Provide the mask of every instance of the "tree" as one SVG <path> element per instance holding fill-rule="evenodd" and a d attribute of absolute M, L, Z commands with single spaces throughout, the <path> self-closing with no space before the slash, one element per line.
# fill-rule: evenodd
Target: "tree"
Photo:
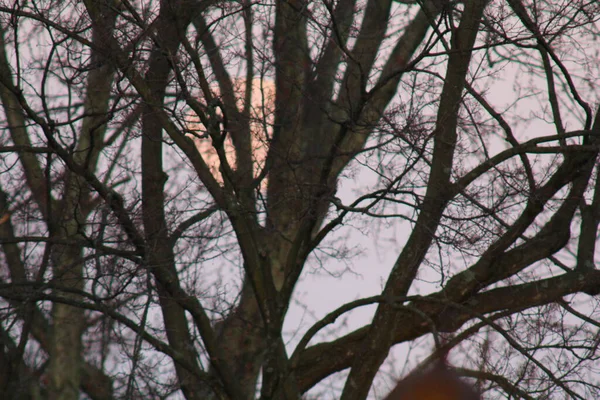
<path fill-rule="evenodd" d="M 475 0 L 466 2 L 365 0 L 251 2 L 87 0 L 81 1 L 0 1 L 0 98 L 2 105 L 0 220 L 2 316 L 1 320 L 0 387 L 14 398 L 78 399 L 151 398 L 291 399 L 301 396 L 335 373 L 343 387 L 335 396 L 344 400 L 365 399 L 393 346 L 434 337 L 439 352 L 448 353 L 459 374 L 475 379 L 487 398 L 596 398 L 600 392 L 593 378 L 599 324 L 597 314 L 600 273 L 595 266 L 600 197 L 597 163 L 600 123 L 597 110 L 599 4 L 594 1 Z M 291 341 L 283 328 L 298 283 L 306 274 L 313 256 L 342 258 L 349 225 L 375 230 L 400 224 L 408 230 L 407 239 L 392 249 L 396 258 L 380 293 L 334 308 L 324 305 L 328 314 Z M 318 334 L 354 308 L 376 304 L 373 318 L 358 329 L 334 335 Z M 356 176 L 370 176 L 355 194 L 341 188 Z M 239 285 L 222 285 L 208 268 Z M 260 103 L 252 103 L 252 86 L 258 87 Z"/>

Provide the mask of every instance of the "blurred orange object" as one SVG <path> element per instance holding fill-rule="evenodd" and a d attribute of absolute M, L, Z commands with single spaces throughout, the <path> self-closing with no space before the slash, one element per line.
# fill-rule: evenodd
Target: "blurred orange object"
<path fill-rule="evenodd" d="M 471 386 L 460 379 L 458 375 L 447 367 L 444 362 L 439 362 L 434 367 L 426 371 L 412 374 L 398 383 L 398 384 L 384 400 L 480 400 L 481 398 L 477 391 Z"/>
<path fill-rule="evenodd" d="M 1 225 L 7 222 L 10 218 L 10 213 L 8 212 L 1 217 L 0 218 L 0 225 Z"/>

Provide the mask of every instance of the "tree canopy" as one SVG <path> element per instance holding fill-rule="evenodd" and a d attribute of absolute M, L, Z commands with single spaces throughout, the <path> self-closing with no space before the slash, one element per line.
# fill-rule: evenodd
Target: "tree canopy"
<path fill-rule="evenodd" d="M 595 257 L 600 219 L 599 138 L 600 3 L 596 1 L 502 0 L 321 0 L 166 0 L 0 1 L 0 391 L 16 399 L 216 399 L 383 398 L 402 374 L 447 356 L 454 373 L 468 379 L 487 398 L 597 398 L 600 275 Z M 296 289 L 315 271 L 326 271 L 331 263 L 342 262 L 360 276 L 372 275 L 379 252 L 386 253 L 382 286 L 366 298 L 360 287 L 349 288 L 342 305 L 323 302 L 293 333 L 285 330 L 301 297 Z M 407 353 L 399 366 L 394 347 L 426 349 Z M 372 306 L 368 319 L 353 318 L 355 309 Z"/>

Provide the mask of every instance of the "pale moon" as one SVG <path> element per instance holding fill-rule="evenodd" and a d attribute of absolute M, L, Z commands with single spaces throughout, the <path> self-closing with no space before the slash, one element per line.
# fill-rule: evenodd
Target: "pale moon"
<path fill-rule="evenodd" d="M 254 178 L 258 177 L 264 166 L 271 136 L 274 117 L 275 86 L 273 81 L 265 79 L 256 79 L 252 80 L 251 96 L 250 119 L 251 142 L 253 155 L 253 168 Z M 220 161 L 210 138 L 199 138 L 195 136 L 193 138 L 200 153 L 207 164 L 216 180 L 223 185 L 223 178 L 220 171 Z M 238 110 L 242 111 L 244 107 L 245 80 L 237 79 L 233 81 Z M 232 169 L 236 170 L 236 152 L 229 134 L 225 140 L 224 147 L 227 160 Z M 205 133 L 205 127 L 198 121 L 198 117 L 194 116 L 190 120 L 188 128 L 201 134 Z M 261 181 L 259 190 L 264 190 L 266 186 L 266 178 Z M 218 96 L 219 92 L 218 87 L 212 87 L 213 95 Z"/>

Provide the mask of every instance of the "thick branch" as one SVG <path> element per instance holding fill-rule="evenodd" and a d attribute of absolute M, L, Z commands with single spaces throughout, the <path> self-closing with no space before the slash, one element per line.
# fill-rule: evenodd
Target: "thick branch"
<path fill-rule="evenodd" d="M 439 330 L 449 332 L 456 331 L 467 322 L 475 318 L 475 314 L 486 314 L 506 310 L 522 311 L 524 309 L 543 305 L 560 300 L 565 296 L 575 293 L 595 292 L 600 284 L 600 270 L 589 270 L 584 273 L 571 273 L 530 283 L 495 289 L 474 296 L 464 303 L 473 312 L 468 312 L 463 308 L 448 311 L 448 303 L 443 301 L 438 293 L 423 298 L 422 302 L 415 302 L 414 306 L 420 309 L 436 321 Z M 318 344 L 310 347 L 301 355 L 296 374 L 301 391 L 305 392 L 329 375 L 348 368 L 356 356 L 362 342 L 371 326 L 366 326 L 331 342 Z M 410 341 L 430 332 L 429 328 L 422 318 L 407 312 L 398 314 L 397 319 L 402 322 L 394 332 L 393 340 L 395 344 Z M 434 300 L 426 305 L 428 297 Z"/>
<path fill-rule="evenodd" d="M 415 228 L 392 269 L 383 294 L 394 296 L 405 296 L 430 245 L 448 199 L 446 192 L 449 185 L 457 136 L 457 127 L 459 107 L 471 58 L 471 53 L 475 42 L 486 1 L 480 0 L 467 3 L 459 27 L 453 34 L 452 51 L 449 57 L 446 78 L 440 101 L 434 136 L 434 145 L 431 169 L 425 197 Z M 366 398 L 373 378 L 387 355 L 390 347 L 393 343 L 393 336 L 398 324 L 397 312 L 390 305 L 379 305 L 368 334 L 363 343 L 353 364 L 342 395 L 342 400 L 360 400 Z"/>

